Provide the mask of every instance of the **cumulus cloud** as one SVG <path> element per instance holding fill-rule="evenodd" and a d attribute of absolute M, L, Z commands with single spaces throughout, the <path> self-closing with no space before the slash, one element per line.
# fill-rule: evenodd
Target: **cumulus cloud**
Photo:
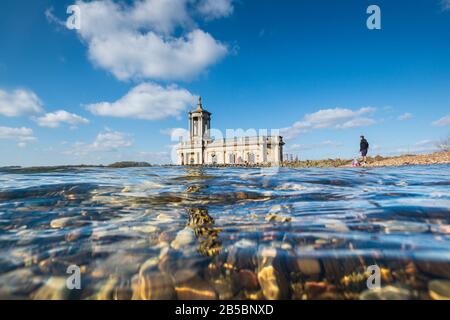
<path fill-rule="evenodd" d="M 105 151 L 109 152 L 112 151 L 116 151 L 123 148 L 131 147 L 133 143 L 129 134 L 124 133 L 115 131 L 109 131 L 99 133 L 96 138 L 94 142 L 90 145 L 89 144 L 89 149 L 93 151 Z"/>
<path fill-rule="evenodd" d="M 344 129 L 369 126 L 375 124 L 375 120 L 369 117 L 373 113 L 375 112 L 375 109 L 370 107 L 365 107 L 358 110 L 353 110 L 345 108 L 323 109 L 311 114 L 307 114 L 302 120 L 296 122 L 291 126 L 280 130 L 285 139 L 292 139 L 299 135 L 312 129 L 323 129 L 327 128 Z"/>
<path fill-rule="evenodd" d="M 178 116 L 190 105 L 195 103 L 196 97 L 186 90 L 173 85 L 165 87 L 152 83 L 143 83 L 130 90 L 125 96 L 114 102 L 104 102 L 87 105 L 87 109 L 96 115 L 150 120 L 157 120 L 174 116 Z"/>
<path fill-rule="evenodd" d="M 126 133 L 111 130 L 107 129 L 106 131 L 100 132 L 92 143 L 77 142 L 70 149 L 65 151 L 64 154 L 68 155 L 79 156 L 84 156 L 92 153 L 103 152 L 116 152 L 124 148 L 132 147 L 133 141 L 131 135 Z"/>
<path fill-rule="evenodd" d="M 403 121 L 409 120 L 413 118 L 413 115 L 412 114 L 407 112 L 408 113 L 405 113 L 399 116 L 398 119 L 398 120 Z"/>
<path fill-rule="evenodd" d="M 231 0 L 145 0 L 135 1 L 129 4 L 120 3 L 109 0 L 86 2 L 79 0 L 75 2 L 81 10 L 81 28 L 77 31 L 83 42 L 87 44 L 89 58 L 95 65 L 107 70 L 120 80 L 137 79 L 182 80 L 194 77 L 225 56 L 228 52 L 227 46 L 213 38 L 210 34 L 198 28 L 192 17 L 199 15 L 205 19 L 218 18 L 230 15 L 233 9 Z M 46 11 L 50 21 L 56 20 L 50 11 Z"/>
<path fill-rule="evenodd" d="M 234 9 L 233 2 L 232 0 L 200 0 L 198 6 L 198 11 L 204 15 L 208 19 L 212 19 L 229 16 L 233 13 Z"/>
<path fill-rule="evenodd" d="M 9 117 L 15 117 L 24 115 L 28 115 L 38 113 L 43 111 L 42 103 L 37 95 L 33 92 L 29 90 L 24 89 L 20 89 L 14 90 L 10 92 L 0 89 L 0 114 Z"/>
<path fill-rule="evenodd" d="M 21 147 L 25 147 L 28 143 L 36 140 L 36 139 L 33 134 L 33 130 L 29 128 L 23 127 L 16 128 L 10 127 L 0 127 L 0 139 L 7 140 L 14 140 L 18 142 L 18 146 Z"/>
<path fill-rule="evenodd" d="M 432 123 L 433 126 L 438 126 L 440 127 L 450 125 L 450 114 L 449 114 L 437 120 Z"/>
<path fill-rule="evenodd" d="M 291 144 L 287 146 L 286 151 L 292 152 L 313 150 L 325 148 L 337 148 L 342 146 L 342 143 L 329 140 L 327 140 L 322 142 L 314 144 Z"/>
<path fill-rule="evenodd" d="M 89 120 L 73 113 L 68 112 L 63 110 L 59 110 L 51 113 L 47 113 L 41 117 L 36 118 L 35 120 L 39 126 L 52 128 L 56 128 L 63 124 L 67 124 L 74 128 L 80 125 L 84 125 L 89 124 Z"/>
<path fill-rule="evenodd" d="M 182 128 L 167 128 L 169 129 L 164 129 L 160 131 L 162 134 L 170 136 L 172 141 L 179 141 L 180 139 L 185 141 L 188 140 L 190 135 L 189 130 Z"/>
<path fill-rule="evenodd" d="M 441 0 L 442 9 L 445 10 L 450 10 L 450 0 Z"/>

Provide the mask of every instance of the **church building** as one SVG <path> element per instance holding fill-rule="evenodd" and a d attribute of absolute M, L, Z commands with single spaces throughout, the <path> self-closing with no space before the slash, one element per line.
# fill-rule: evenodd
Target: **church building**
<path fill-rule="evenodd" d="M 283 155 L 283 147 L 284 143 L 281 136 L 268 136 L 238 137 L 226 139 L 214 139 L 210 137 L 211 121 L 211 113 L 204 109 L 200 97 L 197 108 L 189 113 L 189 140 L 180 142 L 177 148 L 177 165 L 231 165 L 260 164 L 277 166 L 281 164 Z"/>

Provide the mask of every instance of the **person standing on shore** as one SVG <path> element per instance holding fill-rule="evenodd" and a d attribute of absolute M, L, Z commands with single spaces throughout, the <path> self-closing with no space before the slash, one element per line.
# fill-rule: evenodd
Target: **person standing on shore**
<path fill-rule="evenodd" d="M 367 155 L 369 148 L 369 144 L 368 142 L 363 135 L 361 135 L 360 139 L 360 152 L 363 159 L 363 163 L 366 164 L 367 159 Z"/>

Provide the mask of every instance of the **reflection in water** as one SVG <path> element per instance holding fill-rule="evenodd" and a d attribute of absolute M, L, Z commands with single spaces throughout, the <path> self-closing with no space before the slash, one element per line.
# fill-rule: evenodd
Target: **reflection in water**
<path fill-rule="evenodd" d="M 450 166 L 423 167 L 363 169 L 281 169 L 276 173 L 254 168 L 131 168 L 127 169 L 71 168 L 61 170 L 0 168 L 0 298 L 39 299 L 391 299 L 442 299 L 450 296 Z M 82 290 L 67 290 L 65 282 L 69 265 L 79 265 L 82 278 Z M 382 290 L 367 290 L 367 267 L 375 264 L 380 268 Z"/>

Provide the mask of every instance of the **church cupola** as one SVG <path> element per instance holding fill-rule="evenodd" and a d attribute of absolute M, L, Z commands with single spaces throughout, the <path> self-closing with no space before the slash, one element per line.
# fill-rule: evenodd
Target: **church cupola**
<path fill-rule="evenodd" d="M 197 108 L 189 113 L 189 121 L 190 135 L 191 139 L 199 139 L 208 140 L 209 138 L 210 125 L 211 117 L 211 113 L 204 109 L 203 108 L 202 99 L 203 98 L 199 97 Z"/>

